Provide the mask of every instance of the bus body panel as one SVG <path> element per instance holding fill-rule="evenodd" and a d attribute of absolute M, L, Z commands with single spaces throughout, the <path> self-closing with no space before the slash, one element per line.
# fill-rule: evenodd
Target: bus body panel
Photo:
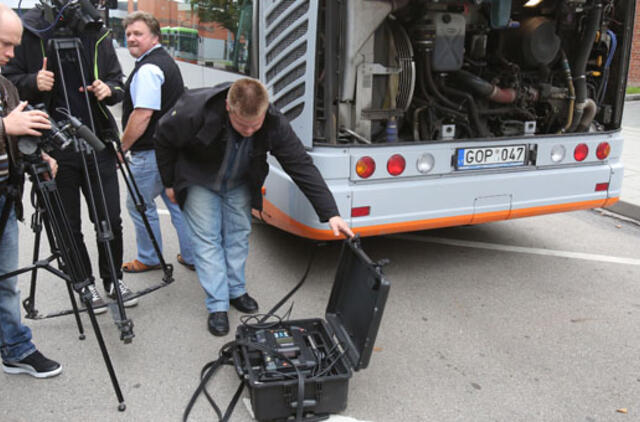
<path fill-rule="evenodd" d="M 327 147 L 316 147 L 310 153 L 337 201 L 340 214 L 348 221 L 355 232 L 367 236 L 460 225 L 473 224 L 558 212 L 607 206 L 619 199 L 623 176 L 623 166 L 620 160 L 622 138 L 619 132 L 611 134 L 599 134 L 586 142 L 590 145 L 597 145 L 606 139 L 612 146 L 612 153 L 606 161 L 593 160 L 587 164 L 549 165 L 514 170 L 510 169 L 453 173 L 449 160 L 449 174 L 348 181 L 344 178 L 345 166 L 352 162 L 354 155 L 390 156 L 398 147 L 344 149 Z M 325 223 L 320 223 L 308 200 L 283 171 L 275 160 L 270 159 L 270 173 L 266 181 L 264 194 L 265 210 L 262 217 L 269 223 L 297 235 L 317 239 L 332 239 Z M 444 145 L 410 145 L 400 150 L 408 156 L 429 152 L 440 152 Z M 574 145 L 582 139 L 560 138 L 547 138 L 536 143 L 540 151 L 548 152 L 551 144 L 561 142 L 567 145 Z M 353 208 L 369 207 L 369 216 L 350 217 Z M 596 191 L 596 185 L 608 183 L 606 190 Z M 539 155 L 540 161 L 545 163 L 546 159 Z M 514 140 L 501 140 L 508 144 Z"/>

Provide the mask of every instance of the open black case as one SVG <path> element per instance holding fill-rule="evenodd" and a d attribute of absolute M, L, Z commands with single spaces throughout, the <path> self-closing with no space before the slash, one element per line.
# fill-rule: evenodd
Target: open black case
<path fill-rule="evenodd" d="M 381 271 L 381 265 L 372 262 L 361 248 L 359 238 L 344 241 L 332 290 L 324 320 L 319 318 L 283 321 L 275 325 L 259 328 L 242 325 L 237 328 L 236 339 L 240 345 L 240 353 L 235 356 L 237 370 L 248 388 L 255 418 L 260 421 L 284 420 L 295 415 L 298 407 L 298 396 L 304 393 L 303 408 L 306 420 L 319 420 L 322 416 L 343 411 L 347 406 L 348 383 L 353 372 L 368 367 L 390 286 Z M 299 381 L 299 377 L 303 378 L 304 383 Z"/>

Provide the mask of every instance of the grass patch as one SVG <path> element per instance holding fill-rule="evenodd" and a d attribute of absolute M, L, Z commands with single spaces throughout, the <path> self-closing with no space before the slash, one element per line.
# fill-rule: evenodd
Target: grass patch
<path fill-rule="evenodd" d="M 640 94 L 640 87 L 634 86 L 628 86 L 626 89 L 626 93 L 629 94 Z"/>

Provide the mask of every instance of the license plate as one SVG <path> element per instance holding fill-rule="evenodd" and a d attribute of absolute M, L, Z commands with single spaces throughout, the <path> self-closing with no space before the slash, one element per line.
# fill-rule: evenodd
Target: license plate
<path fill-rule="evenodd" d="M 526 145 L 512 145 L 508 146 L 500 146 L 473 148 L 461 148 L 456 150 L 456 169 L 460 170 L 520 166 L 525 164 L 527 156 L 527 149 Z"/>

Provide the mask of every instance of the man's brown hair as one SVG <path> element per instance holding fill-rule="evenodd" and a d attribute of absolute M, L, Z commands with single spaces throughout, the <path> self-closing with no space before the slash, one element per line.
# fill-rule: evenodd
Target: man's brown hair
<path fill-rule="evenodd" d="M 128 15 L 124 18 L 122 23 L 125 30 L 128 26 L 137 21 L 141 21 L 145 23 L 148 27 L 153 35 L 157 36 L 160 41 L 161 39 L 161 32 L 160 25 L 158 21 L 154 16 L 149 13 L 141 11 L 137 11 Z"/>
<path fill-rule="evenodd" d="M 267 109 L 269 105 L 269 98 L 267 90 L 262 83 L 254 79 L 243 78 L 234 82 L 229 89 L 227 97 L 227 105 L 230 113 L 236 114 L 245 117 L 256 117 L 262 115 Z"/>

